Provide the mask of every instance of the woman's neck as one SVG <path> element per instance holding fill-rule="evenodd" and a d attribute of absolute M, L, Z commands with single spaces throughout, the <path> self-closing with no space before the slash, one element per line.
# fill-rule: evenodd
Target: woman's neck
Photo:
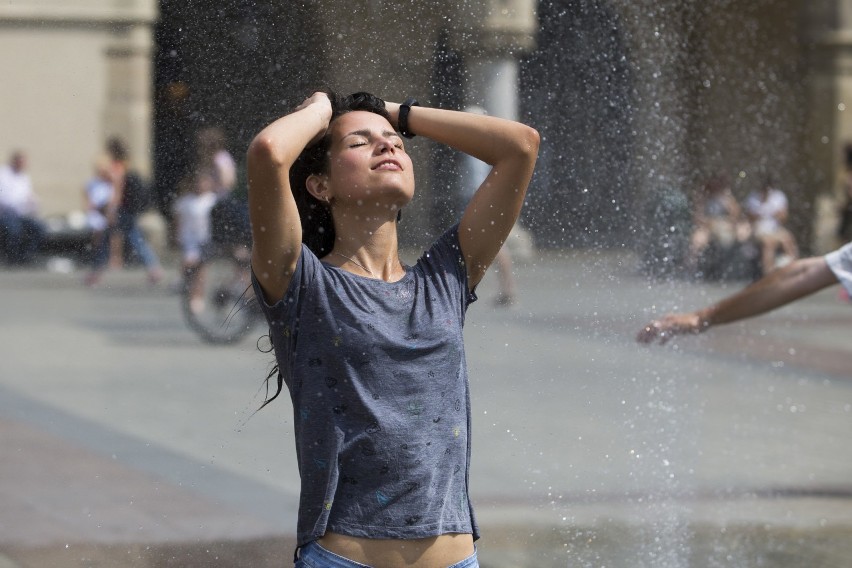
<path fill-rule="evenodd" d="M 341 215 L 335 212 L 335 244 L 328 260 L 332 263 L 353 272 L 392 282 L 401 279 L 405 272 L 399 257 L 397 227 L 396 221 L 364 218 L 356 219 L 352 216 Z"/>

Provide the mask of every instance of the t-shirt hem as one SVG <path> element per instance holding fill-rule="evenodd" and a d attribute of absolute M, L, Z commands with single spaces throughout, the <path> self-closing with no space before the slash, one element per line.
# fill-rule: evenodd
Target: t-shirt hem
<path fill-rule="evenodd" d="M 411 539 L 428 538 L 448 534 L 473 534 L 473 530 L 469 523 L 436 523 L 421 525 L 399 527 L 385 526 L 357 525 L 337 522 L 328 524 L 327 531 L 355 537 L 378 539 Z"/>

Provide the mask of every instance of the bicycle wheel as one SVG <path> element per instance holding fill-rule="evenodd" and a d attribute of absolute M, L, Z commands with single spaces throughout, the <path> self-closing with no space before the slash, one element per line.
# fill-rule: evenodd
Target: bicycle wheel
<path fill-rule="evenodd" d="M 250 284 L 249 269 L 246 263 L 240 262 L 233 257 L 219 256 L 207 260 L 195 271 L 187 277 L 182 296 L 182 307 L 185 318 L 190 328 L 194 331 L 206 342 L 214 344 L 224 344 L 235 343 L 247 335 L 259 320 L 258 306 Z M 193 287 L 197 282 L 197 288 Z"/>

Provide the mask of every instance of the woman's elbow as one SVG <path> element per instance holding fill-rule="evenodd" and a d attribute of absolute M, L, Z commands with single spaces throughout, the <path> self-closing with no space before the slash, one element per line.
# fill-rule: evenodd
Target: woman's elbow
<path fill-rule="evenodd" d="M 534 159 L 537 157 L 540 145 L 540 134 L 536 129 L 526 125 L 522 125 L 521 146 L 524 153 L 530 156 Z"/>
<path fill-rule="evenodd" d="M 247 151 L 247 159 L 249 163 L 276 165 L 276 166 L 283 165 L 283 158 L 277 150 L 277 145 L 272 137 L 261 133 L 254 138 L 250 144 Z"/>
<path fill-rule="evenodd" d="M 522 137 L 524 144 L 532 154 L 537 154 L 539 145 L 541 145 L 541 136 L 536 129 L 525 124 L 523 127 L 523 133 Z"/>

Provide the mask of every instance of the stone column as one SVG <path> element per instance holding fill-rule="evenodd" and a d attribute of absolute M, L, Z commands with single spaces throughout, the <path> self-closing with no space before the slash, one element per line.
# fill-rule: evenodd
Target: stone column
<path fill-rule="evenodd" d="M 103 110 L 103 130 L 105 139 L 114 136 L 124 139 L 129 148 L 131 165 L 147 180 L 152 176 L 153 84 L 152 56 L 154 48 L 152 26 L 156 16 L 156 3 L 152 0 L 136 0 L 127 3 L 127 10 L 112 15 L 109 21 L 109 38 L 105 51 L 106 95 Z M 161 258 L 165 251 L 167 228 L 163 216 L 152 209 L 140 217 L 139 224 L 150 244 Z"/>
<path fill-rule="evenodd" d="M 457 6 L 457 20 L 469 23 L 465 28 L 455 30 L 455 37 L 451 40 L 464 55 L 466 77 L 465 90 L 465 105 L 468 109 L 486 113 L 490 115 L 513 120 L 518 119 L 518 63 L 520 55 L 534 49 L 537 24 L 534 0 L 480 0 Z M 486 174 L 477 160 L 467 157 L 463 163 L 463 199 L 467 200 Z"/>
<path fill-rule="evenodd" d="M 811 85 L 812 109 L 807 144 L 814 169 L 816 204 L 814 224 L 814 253 L 823 253 L 837 246 L 834 235 L 838 220 L 837 207 L 843 200 L 839 179 L 845 168 L 845 146 L 852 143 L 852 0 L 812 0 L 807 3 L 809 35 L 813 43 L 811 58 L 812 74 Z"/>
<path fill-rule="evenodd" d="M 112 34 L 112 41 L 106 51 L 107 95 L 104 110 L 104 132 L 106 137 L 117 136 L 126 141 L 130 150 L 132 163 L 146 177 L 150 175 L 151 165 L 152 85 L 152 71 L 151 67 L 153 42 L 151 29 L 148 24 L 136 23 L 127 23 L 116 26 Z"/>
<path fill-rule="evenodd" d="M 466 111 L 471 112 L 478 112 L 513 120 L 518 118 L 518 62 L 514 57 L 496 55 L 492 56 L 477 57 L 467 65 L 467 82 L 465 91 Z M 466 155 L 463 159 L 461 192 L 461 203 L 467 202 L 487 175 L 489 170 L 481 161 Z"/>

